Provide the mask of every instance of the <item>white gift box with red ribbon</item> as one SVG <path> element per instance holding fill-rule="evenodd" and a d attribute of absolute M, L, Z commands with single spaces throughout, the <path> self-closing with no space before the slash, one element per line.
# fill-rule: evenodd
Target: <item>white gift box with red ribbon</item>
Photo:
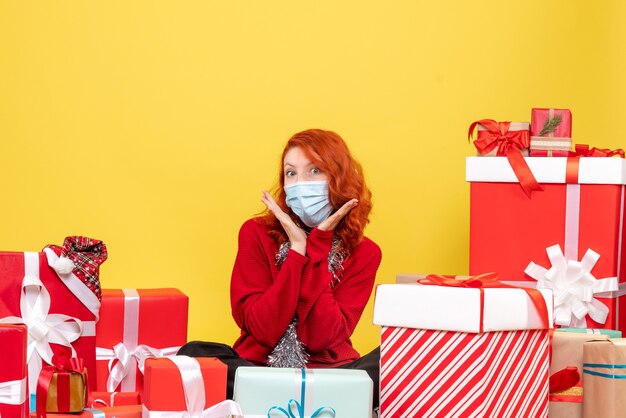
<path fill-rule="evenodd" d="M 514 288 L 467 288 L 403 283 L 399 284 L 382 284 L 377 287 L 374 308 L 374 323 L 381 325 L 380 418 L 403 416 L 547 416 L 549 364 L 549 337 L 552 313 L 552 291 L 530 289 L 541 298 L 536 305 L 525 290 Z M 547 307 L 546 318 L 538 314 L 542 299 Z"/>

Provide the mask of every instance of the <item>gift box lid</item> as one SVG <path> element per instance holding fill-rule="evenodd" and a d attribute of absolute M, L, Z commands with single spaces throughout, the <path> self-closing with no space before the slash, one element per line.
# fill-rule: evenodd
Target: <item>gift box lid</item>
<path fill-rule="evenodd" d="M 579 157 L 578 184 L 611 184 L 622 185 L 626 184 L 626 160 L 621 158 L 585 157 Z M 518 180 L 507 158 L 503 157 L 467 157 L 466 164 L 466 182 L 494 182 L 517 183 Z M 540 183 L 566 183 L 567 157 L 526 157 L 525 159 L 536 180 Z"/>
<path fill-rule="evenodd" d="M 382 284 L 377 286 L 374 307 L 374 324 L 384 326 L 477 333 L 481 331 L 481 289 L 415 284 Z M 484 288 L 484 304 L 482 310 L 483 322 L 482 331 L 492 331 L 523 330 L 528 329 L 544 329 L 542 321 L 525 290 L 517 288 Z M 553 295 L 551 290 L 541 289 L 539 291 L 545 300 L 549 314 L 549 326 L 552 327 Z"/>

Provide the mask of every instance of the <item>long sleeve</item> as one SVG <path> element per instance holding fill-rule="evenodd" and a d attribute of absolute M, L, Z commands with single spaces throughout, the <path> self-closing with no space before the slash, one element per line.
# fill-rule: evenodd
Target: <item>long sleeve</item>
<path fill-rule="evenodd" d="M 308 258 L 290 249 L 285 261 L 273 278 L 272 269 L 276 269 L 274 258 L 269 258 L 276 248 L 266 248 L 272 244 L 266 235 L 265 229 L 253 220 L 249 220 L 241 227 L 239 235 L 239 247 L 231 278 L 231 302 L 233 318 L 241 329 L 259 343 L 269 349 L 273 348 L 284 333 L 293 318 L 298 303 L 300 282 L 304 267 L 308 262 Z"/>
<path fill-rule="evenodd" d="M 339 282 L 332 290 L 330 286 L 332 275 L 328 268 L 328 255 L 332 242 L 333 232 L 314 229 L 309 236 L 307 251 L 310 261 L 304 271 L 300 286 L 300 295 L 297 311 L 299 320 L 298 325 L 298 334 L 305 346 L 312 352 L 328 350 L 349 340 L 371 295 L 377 270 L 381 261 L 381 252 L 378 246 L 366 237 L 344 264 L 344 269 Z"/>

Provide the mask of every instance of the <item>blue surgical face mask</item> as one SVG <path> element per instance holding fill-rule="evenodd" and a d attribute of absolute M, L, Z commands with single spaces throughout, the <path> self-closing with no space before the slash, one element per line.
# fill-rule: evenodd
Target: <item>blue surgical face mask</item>
<path fill-rule="evenodd" d="M 332 213 L 332 208 L 328 196 L 328 183 L 325 181 L 314 181 L 312 182 L 300 182 L 284 187 L 286 195 L 286 203 L 301 220 L 310 228 L 317 226 Z"/>

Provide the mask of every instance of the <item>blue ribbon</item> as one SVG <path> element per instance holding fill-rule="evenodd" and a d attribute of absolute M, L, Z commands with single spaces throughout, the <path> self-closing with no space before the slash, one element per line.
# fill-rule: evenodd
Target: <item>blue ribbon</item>
<path fill-rule="evenodd" d="M 585 374 L 614 379 L 626 379 L 626 375 L 613 374 L 609 373 L 604 373 L 586 369 L 590 368 L 613 369 L 626 369 L 626 364 L 602 364 L 590 363 L 586 363 L 582 365 L 584 366 L 583 373 Z"/>
<path fill-rule="evenodd" d="M 89 408 L 84 408 L 84 411 L 92 412 L 93 418 L 105 418 L 105 413 L 102 411 L 97 409 Z"/>
<path fill-rule="evenodd" d="M 273 406 L 268 410 L 267 417 L 271 418 L 272 411 L 278 411 L 283 414 L 288 418 L 305 418 L 305 403 L 306 381 L 306 368 L 301 368 L 301 397 L 299 402 L 294 399 L 290 399 L 287 404 L 287 409 L 279 406 Z M 322 406 L 314 411 L 310 418 L 314 418 L 327 411 L 331 413 L 330 417 L 334 418 L 336 413 L 334 409 L 330 407 Z M 296 408 L 297 416 L 296 416 L 293 411 L 294 406 Z"/>

